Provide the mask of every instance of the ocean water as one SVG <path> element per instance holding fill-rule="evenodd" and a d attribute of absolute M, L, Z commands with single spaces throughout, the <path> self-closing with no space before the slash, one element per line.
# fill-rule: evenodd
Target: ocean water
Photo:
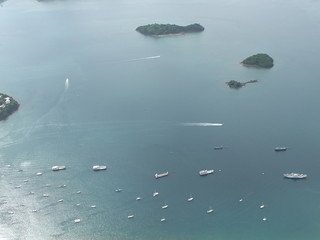
<path fill-rule="evenodd" d="M 320 20 L 320 1 L 279 1 L 229 0 L 223 1 L 193 0 L 131 1 L 75 0 L 61 1 L 10 0 L 2 2 L 0 9 L 0 91 L 15 97 L 21 104 L 20 109 L 0 125 L 0 240 L 93 239 L 123 240 L 144 239 L 214 239 L 219 240 L 242 239 L 316 239 L 320 237 L 319 125 L 320 117 L 317 106 L 320 100 L 318 63 L 320 35 L 318 28 Z M 146 37 L 134 31 L 137 26 L 155 22 L 186 25 L 197 22 L 206 27 L 203 33 L 163 38 Z M 271 69 L 244 68 L 238 63 L 246 57 L 263 51 L 274 58 L 275 66 Z M 258 83 L 250 84 L 238 90 L 229 89 L 224 83 L 232 79 L 243 81 L 258 79 Z M 283 179 L 282 173 L 299 172 L 310 175 L 306 180 L 294 181 Z M 198 173 L 201 169 L 215 169 L 214 174 L 201 178 Z M 93 172 L 92 165 L 108 165 L 107 171 Z M 66 171 L 51 172 L 52 165 L 66 165 Z M 168 171 L 170 176 L 156 180 L 153 174 Z M 287 146 L 289 151 L 276 153 L 273 149 L 277 146 Z M 212 126 L 202 123 L 223 123 L 223 126 Z M 226 146 L 223 150 L 213 150 L 218 145 Z M 206 213 L 211 206 L 214 211 L 211 215 Z M 151 196 L 154 191 L 161 193 L 156 197 Z M 190 195 L 195 199 L 191 202 L 186 202 Z M 160 208 L 165 204 L 170 206 L 166 209 Z M 73 223 L 78 217 L 82 222 Z M 114 192 L 119 187 L 123 192 Z"/>

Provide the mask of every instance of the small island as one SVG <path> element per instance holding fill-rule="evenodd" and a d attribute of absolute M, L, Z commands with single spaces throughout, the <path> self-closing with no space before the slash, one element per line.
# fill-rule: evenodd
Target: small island
<path fill-rule="evenodd" d="M 228 81 L 230 82 L 226 82 L 226 83 L 229 87 L 234 89 L 238 89 L 244 86 L 249 83 L 255 83 L 259 81 L 255 79 L 256 80 L 250 80 L 246 82 L 240 82 L 233 80 Z"/>
<path fill-rule="evenodd" d="M 200 32 L 204 31 L 204 27 L 199 24 L 195 23 L 190 25 L 184 26 L 180 26 L 172 24 L 152 24 L 141 26 L 140 26 L 135 30 L 142 34 L 150 36 L 161 36 L 178 35 L 188 33 L 196 32 Z"/>
<path fill-rule="evenodd" d="M 6 120 L 8 116 L 12 114 L 14 112 L 19 108 L 19 104 L 16 100 L 9 96 L 5 94 L 1 93 L 0 94 L 0 121 L 2 120 Z"/>
<path fill-rule="evenodd" d="M 259 54 L 254 55 L 247 58 L 241 62 L 242 65 L 247 66 L 258 67 L 265 68 L 269 68 L 273 67 L 273 59 L 268 55 L 263 53 L 259 53 Z"/>

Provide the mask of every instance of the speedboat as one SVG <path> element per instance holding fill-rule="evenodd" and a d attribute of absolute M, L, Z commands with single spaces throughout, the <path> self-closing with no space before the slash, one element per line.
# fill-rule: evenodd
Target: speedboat
<path fill-rule="evenodd" d="M 66 166 L 53 166 L 52 168 L 52 172 L 53 171 L 65 170 L 66 168 Z"/>
<path fill-rule="evenodd" d="M 264 218 L 261 220 L 266 221 L 267 221 L 267 218 Z"/>
<path fill-rule="evenodd" d="M 243 202 L 243 199 L 240 199 L 239 202 Z"/>
<path fill-rule="evenodd" d="M 107 168 L 107 166 L 94 165 L 92 168 L 94 171 L 106 170 Z"/>
<path fill-rule="evenodd" d="M 44 194 L 41 196 L 45 197 L 49 197 L 49 194 Z"/>
<path fill-rule="evenodd" d="M 262 209 L 266 206 L 264 205 L 262 205 L 261 204 L 260 209 Z"/>
<path fill-rule="evenodd" d="M 163 205 L 162 208 L 163 209 L 169 208 L 168 207 L 167 203 L 166 205 Z"/>
<path fill-rule="evenodd" d="M 63 199 L 59 199 L 58 202 L 63 202 Z"/>
<path fill-rule="evenodd" d="M 153 197 L 155 197 L 159 195 L 159 193 L 158 192 L 154 192 L 153 195 Z"/>
<path fill-rule="evenodd" d="M 191 196 L 186 200 L 189 202 L 193 200 L 193 197 Z"/>
<path fill-rule="evenodd" d="M 89 207 L 93 208 L 96 208 L 96 205 L 92 205 Z"/>
<path fill-rule="evenodd" d="M 163 222 L 167 220 L 165 218 L 161 218 L 160 221 Z"/>
<path fill-rule="evenodd" d="M 123 190 L 119 188 L 114 191 L 118 192 L 121 192 Z"/>
<path fill-rule="evenodd" d="M 134 218 L 134 215 L 130 215 L 129 214 L 128 219 Z"/>
<path fill-rule="evenodd" d="M 213 170 L 208 170 L 207 169 L 199 171 L 200 176 L 204 176 L 210 174 L 211 174 L 215 171 L 212 169 Z"/>
<path fill-rule="evenodd" d="M 141 200 L 141 197 L 137 197 L 136 200 Z"/>
<path fill-rule="evenodd" d="M 75 219 L 74 222 L 76 223 L 80 223 L 82 221 L 79 219 Z"/>
<path fill-rule="evenodd" d="M 81 194 L 81 191 L 77 191 L 76 194 Z"/>
<path fill-rule="evenodd" d="M 35 174 L 38 176 L 42 176 L 43 173 L 41 172 L 39 172 Z"/>

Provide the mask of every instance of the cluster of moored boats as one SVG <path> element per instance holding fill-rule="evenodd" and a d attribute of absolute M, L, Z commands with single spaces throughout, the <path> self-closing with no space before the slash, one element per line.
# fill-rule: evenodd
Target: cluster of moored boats
<path fill-rule="evenodd" d="M 287 173 L 283 174 L 283 177 L 289 179 L 304 179 L 308 177 L 308 175 L 307 174 L 297 173 L 291 172 L 293 173 Z M 201 176 L 205 176 L 214 173 L 214 169 L 204 169 L 199 171 L 199 175 Z M 107 170 L 107 166 L 101 165 L 93 165 L 91 170 L 96 171 Z M 51 167 L 52 171 L 57 171 L 66 170 L 66 166 L 60 165 L 61 166 L 57 165 Z M 156 173 L 154 176 L 156 179 L 165 177 L 169 175 L 169 171 L 161 173 Z M 273 150 L 277 152 L 282 152 L 287 150 L 287 147 L 277 147 Z M 220 150 L 224 149 L 224 146 L 220 145 L 222 146 L 216 146 L 215 145 L 214 150 Z M 213 213 L 214 211 L 211 207 L 205 212 L 208 214 Z M 193 201 L 195 199 L 191 196 L 185 200 L 189 202 Z M 169 206 L 167 203 L 160 207 L 163 209 L 167 209 Z M 157 197 L 160 193 L 156 191 L 152 194 L 153 197 Z M 74 219 L 74 223 L 78 223 L 82 220 L 78 218 Z M 37 172 L 36 175 L 38 176 L 42 176 L 43 172 Z M 134 218 L 134 215 L 128 215 L 127 218 L 130 219 Z M 115 189 L 116 192 L 122 192 L 122 189 L 118 188 L 119 189 Z M 49 194 L 46 193 L 41 196 L 45 197 L 49 197 Z M 260 209 L 262 209 L 266 206 L 263 203 L 261 206 L 260 204 Z M 166 221 L 166 218 L 161 218 L 160 221 L 162 222 Z M 136 197 L 137 202 L 138 201 L 142 199 L 141 197 Z M 96 205 L 92 205 L 89 207 L 93 208 L 96 208 Z M 59 199 L 58 202 L 63 202 L 63 199 Z M 267 218 L 263 218 L 262 221 L 267 221 Z M 78 191 L 77 194 L 81 194 L 81 191 Z M 243 199 L 240 199 L 239 202 L 243 202 Z M 80 206 L 80 202 L 75 205 Z M 32 212 L 37 212 L 37 210 L 32 210 Z M 64 187 L 67 185 L 63 185 L 60 187 Z M 12 210 L 9 214 L 13 214 Z M 19 186 L 15 188 L 20 188 L 20 186 Z M 34 194 L 32 191 L 30 194 Z M 26 179 L 25 182 L 27 181 Z"/>

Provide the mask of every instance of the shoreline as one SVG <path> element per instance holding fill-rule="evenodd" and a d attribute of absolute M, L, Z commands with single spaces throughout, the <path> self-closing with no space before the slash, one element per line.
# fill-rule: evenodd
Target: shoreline
<path fill-rule="evenodd" d="M 246 64 L 242 62 L 240 62 L 240 65 L 247 67 L 251 68 L 249 67 L 256 68 L 269 69 L 273 67 L 274 66 L 268 67 L 264 67 L 257 65 Z"/>
<path fill-rule="evenodd" d="M 184 31 L 183 33 L 179 33 L 169 34 L 153 35 L 149 35 L 151 36 L 156 37 L 161 37 L 176 36 L 180 36 L 185 35 Z"/>

